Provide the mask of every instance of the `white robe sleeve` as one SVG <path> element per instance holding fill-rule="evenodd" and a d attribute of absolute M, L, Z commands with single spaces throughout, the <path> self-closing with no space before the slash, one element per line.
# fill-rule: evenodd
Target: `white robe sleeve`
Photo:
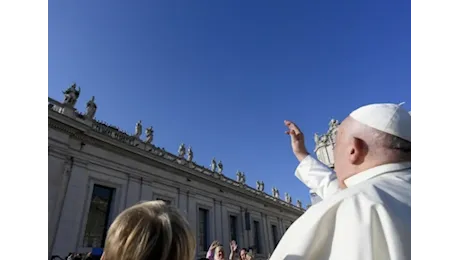
<path fill-rule="evenodd" d="M 332 169 L 312 157 L 313 156 L 308 155 L 305 159 L 301 161 L 295 172 L 295 176 L 311 190 L 323 199 L 325 199 L 339 190 L 339 184 L 335 174 Z"/>

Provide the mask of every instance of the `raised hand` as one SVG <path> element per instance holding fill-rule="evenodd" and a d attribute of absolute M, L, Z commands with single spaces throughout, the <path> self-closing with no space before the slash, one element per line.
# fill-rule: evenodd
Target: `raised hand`
<path fill-rule="evenodd" d="M 236 252 L 237 248 L 238 248 L 237 244 L 235 240 L 232 240 L 230 243 L 230 248 L 231 252 Z"/>
<path fill-rule="evenodd" d="M 216 240 L 212 242 L 209 248 L 209 250 L 213 250 L 218 246 L 220 245 L 220 242 Z"/>
<path fill-rule="evenodd" d="M 291 139 L 291 144 L 294 155 L 296 156 L 299 161 L 302 161 L 309 154 L 306 148 L 305 143 L 304 136 L 302 132 L 300 130 L 293 122 L 286 120 L 284 121 L 285 125 L 289 128 L 284 132 L 289 135 L 290 135 Z"/>

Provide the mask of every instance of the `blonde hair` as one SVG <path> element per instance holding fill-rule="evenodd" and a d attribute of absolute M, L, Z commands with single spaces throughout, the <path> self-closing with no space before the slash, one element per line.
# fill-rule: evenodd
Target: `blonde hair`
<path fill-rule="evenodd" d="M 218 252 L 221 251 L 224 258 L 225 258 L 225 254 L 224 249 L 222 245 L 217 246 L 214 250 L 214 260 L 217 260 L 221 258 L 218 258 Z"/>
<path fill-rule="evenodd" d="M 192 260 L 195 256 L 196 241 L 187 222 L 175 208 L 167 205 L 162 201 L 149 201 L 135 205 L 125 210 L 118 216 L 110 227 L 108 232 L 103 255 L 104 260 L 150 260 L 154 259 L 163 260 Z"/>

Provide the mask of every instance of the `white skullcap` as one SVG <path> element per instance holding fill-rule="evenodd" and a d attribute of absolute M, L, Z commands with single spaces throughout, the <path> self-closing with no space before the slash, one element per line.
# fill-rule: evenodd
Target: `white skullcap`
<path fill-rule="evenodd" d="M 411 142 L 411 117 L 410 113 L 405 110 L 401 107 L 403 103 L 398 105 L 396 104 L 373 104 L 364 106 L 359 108 L 352 112 L 349 116 L 355 120 L 365 125 L 391 135 L 393 135 L 408 141 Z"/>

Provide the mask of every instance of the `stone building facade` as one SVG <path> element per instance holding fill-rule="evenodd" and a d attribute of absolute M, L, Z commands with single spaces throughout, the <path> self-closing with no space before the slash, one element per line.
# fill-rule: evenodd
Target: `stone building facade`
<path fill-rule="evenodd" d="M 64 103 L 49 98 L 48 113 L 48 248 L 49 256 L 55 255 L 64 256 L 71 252 L 87 252 L 103 246 L 107 230 L 110 224 L 122 210 L 143 200 L 162 200 L 175 206 L 186 216 L 196 236 L 197 242 L 197 258 L 204 256 L 208 247 L 214 239 L 226 243 L 235 239 L 240 246 L 257 248 L 257 258 L 266 259 L 289 226 L 305 211 L 299 201 L 294 206 L 289 195 L 285 193 L 285 199 L 280 199 L 278 190 L 274 188 L 271 195 L 265 192 L 263 181 L 258 181 L 256 189 L 245 183 L 244 173 L 238 171 L 236 179 L 226 176 L 221 162 L 217 163 L 213 160 L 210 169 L 193 162 L 193 151 L 181 145 L 177 154 L 173 154 L 152 144 L 153 138 L 153 129 L 149 127 L 145 131 L 145 139 L 141 140 L 142 122 L 137 122 L 135 135 L 127 134 L 116 127 L 94 119 L 97 108 L 94 97 L 88 102 L 86 111 L 82 114 L 74 108 L 79 96 L 80 91 L 75 84 L 64 92 L 65 96 Z"/>

